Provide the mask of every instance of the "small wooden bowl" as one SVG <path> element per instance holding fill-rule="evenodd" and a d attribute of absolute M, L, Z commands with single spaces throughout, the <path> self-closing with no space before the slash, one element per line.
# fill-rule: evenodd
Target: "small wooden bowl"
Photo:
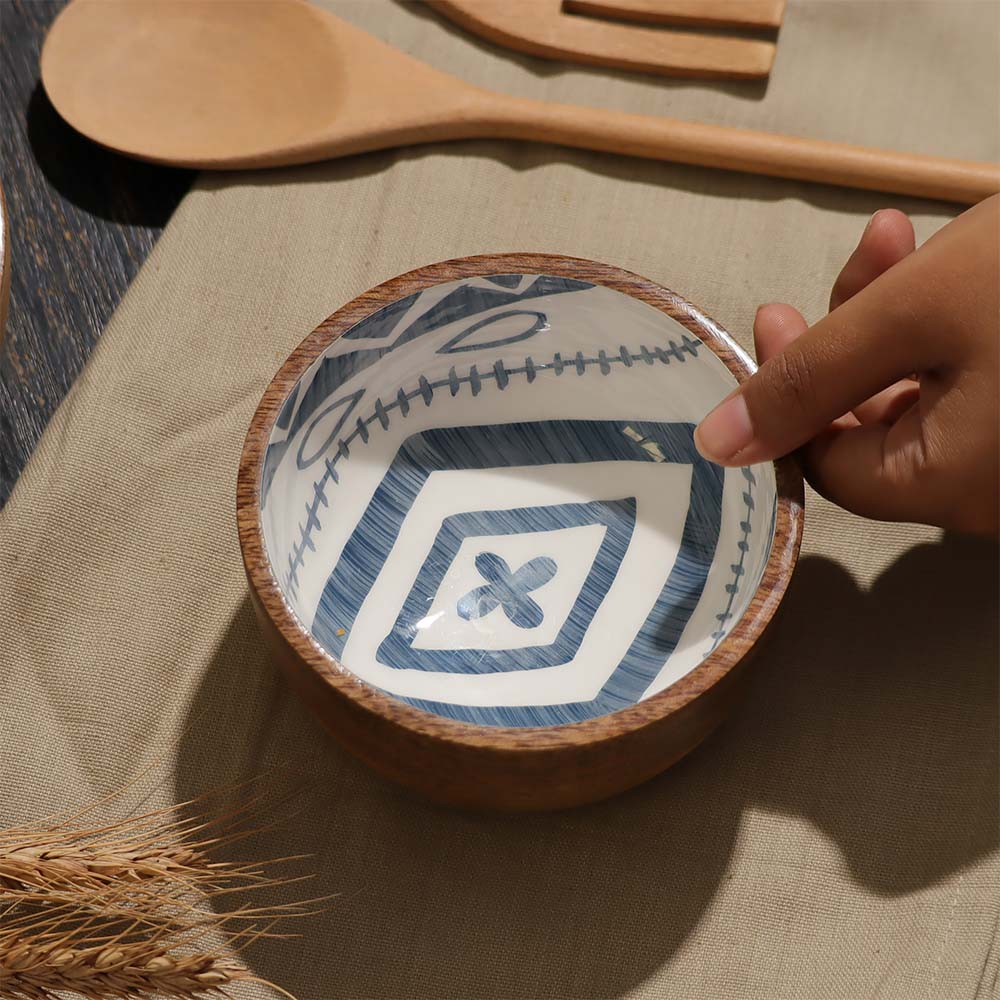
<path fill-rule="evenodd" d="M 698 456 L 691 434 L 698 420 L 753 369 L 753 363 L 717 324 L 675 294 L 632 273 L 591 261 L 544 254 L 502 254 L 440 262 L 387 281 L 339 309 L 299 345 L 269 385 L 251 423 L 238 472 L 237 520 L 247 576 L 261 626 L 291 680 L 341 743 L 380 773 L 442 802 L 475 808 L 521 810 L 558 808 L 602 799 L 658 774 L 698 744 L 730 711 L 752 652 L 778 609 L 798 557 L 803 517 L 803 480 L 791 460 L 725 471 Z"/>

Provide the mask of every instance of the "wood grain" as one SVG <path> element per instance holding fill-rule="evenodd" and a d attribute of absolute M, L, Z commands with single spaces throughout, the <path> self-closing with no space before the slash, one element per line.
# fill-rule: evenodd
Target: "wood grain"
<path fill-rule="evenodd" d="M 190 172 L 138 163 L 102 149 L 72 130 L 55 112 L 38 83 L 38 57 L 44 33 L 64 4 L 64 0 L 5 0 L 0 4 L 3 36 L 0 69 L 0 153 L 7 212 L 11 289 L 5 339 L 0 348 L 0 503 L 2 507 L 49 418 L 89 356 L 111 314 L 192 179 Z"/>
<path fill-rule="evenodd" d="M 785 0 L 563 0 L 563 9 L 571 12 L 633 20 L 649 24 L 662 24 L 750 29 L 777 29 L 781 24 L 785 7 Z"/>
<path fill-rule="evenodd" d="M 677 295 L 637 275 L 592 261 L 547 254 L 503 254 L 457 259 L 420 268 L 379 285 L 339 309 L 302 342 L 272 380 L 254 416 L 242 453 L 237 486 L 237 522 L 250 591 L 264 634 L 295 687 L 344 746 L 383 775 L 444 803 L 481 809 L 532 810 L 566 807 L 603 798 L 651 778 L 692 749 L 726 717 L 740 692 L 751 657 L 775 615 L 797 559 L 802 530 L 803 482 L 797 467 L 789 458 L 776 463 L 778 502 L 775 538 L 761 584 L 747 611 L 714 653 L 666 690 L 624 710 L 574 725 L 532 729 L 480 727 L 421 712 L 360 682 L 313 640 L 288 609 L 263 549 L 259 495 L 263 455 L 279 409 L 300 375 L 335 339 L 378 308 L 431 285 L 477 275 L 501 273 L 544 273 L 580 278 L 632 295 L 676 319 L 705 342 L 742 383 L 749 374 L 712 320 Z"/>
<path fill-rule="evenodd" d="M 10 258 L 8 241 L 7 218 L 7 209 L 2 187 L 0 187 L 0 347 L 3 343 L 9 297 L 10 275 Z"/>
<path fill-rule="evenodd" d="M 229 0 L 225 3 L 193 4 L 180 0 L 145 0 L 141 4 L 77 0 L 61 14 L 46 41 L 41 65 L 46 90 L 62 113 L 81 131 L 106 146 L 151 161 L 214 169 L 288 165 L 419 143 L 474 138 L 497 138 L 543 142 L 702 166 L 971 203 L 1000 191 L 1000 166 L 880 150 L 743 129 L 513 97 L 481 89 L 419 61 L 358 28 L 302 0 Z M 295 74 L 261 74 L 264 65 L 296 65 Z M 107 36 L 118 39 L 115 47 L 98 44 Z M 198 117 L 185 113 L 191 105 L 200 108 Z"/>

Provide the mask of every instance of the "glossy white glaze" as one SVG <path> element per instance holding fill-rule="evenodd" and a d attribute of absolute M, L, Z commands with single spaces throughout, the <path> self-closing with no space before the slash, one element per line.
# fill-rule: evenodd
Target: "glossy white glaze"
<path fill-rule="evenodd" d="M 747 607 L 770 553 L 775 505 L 775 472 L 770 464 L 722 472 L 694 453 L 690 430 L 736 383 L 722 362 L 677 322 L 645 303 L 604 287 L 538 275 L 503 275 L 438 285 L 373 315 L 335 342 L 301 379 L 272 432 L 261 489 L 265 546 L 290 608 L 324 646 L 361 679 L 425 709 L 484 724 L 549 725 L 595 716 L 659 691 L 692 669 L 714 648 Z"/>

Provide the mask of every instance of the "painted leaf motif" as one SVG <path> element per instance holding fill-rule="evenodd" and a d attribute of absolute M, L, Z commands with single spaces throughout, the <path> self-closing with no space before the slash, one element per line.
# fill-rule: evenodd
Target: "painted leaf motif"
<path fill-rule="evenodd" d="M 483 349 L 493 349 L 528 339 L 549 328 L 546 314 L 532 310 L 509 310 L 483 319 L 461 331 L 438 349 L 437 354 L 452 354 Z M 478 337 L 474 335 L 485 329 L 489 331 L 486 335 Z"/>
<path fill-rule="evenodd" d="M 354 393 L 336 400 L 323 409 L 312 421 L 301 441 L 296 458 L 299 469 L 305 469 L 321 458 L 336 441 L 348 418 L 352 414 L 365 390 L 361 389 Z"/>

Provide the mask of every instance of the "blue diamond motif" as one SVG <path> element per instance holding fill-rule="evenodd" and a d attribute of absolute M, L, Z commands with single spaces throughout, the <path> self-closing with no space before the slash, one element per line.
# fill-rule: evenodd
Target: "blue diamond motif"
<path fill-rule="evenodd" d="M 616 576 L 634 530 L 636 511 L 635 497 L 616 500 L 470 512 L 445 518 L 395 623 L 378 649 L 377 660 L 393 668 L 476 674 L 516 670 L 538 669 L 569 662 L 576 654 L 590 623 Z M 420 649 L 413 645 L 417 632 L 464 540 L 481 536 L 523 535 L 578 527 L 584 525 L 602 525 L 606 531 L 574 602 L 553 643 L 504 649 L 463 648 L 455 649 Z M 512 574 L 506 560 L 486 551 L 477 555 L 476 568 L 488 583 L 467 593 L 459 602 L 459 616 L 467 620 L 484 616 L 502 604 L 509 620 L 520 629 L 538 627 L 543 617 L 542 609 L 527 592 L 543 586 L 556 572 L 556 561 L 544 556 L 536 557 Z"/>
<path fill-rule="evenodd" d="M 593 699 L 562 704 L 526 705 L 470 705 L 394 695 L 401 701 L 435 714 L 479 725 L 528 727 L 570 724 L 603 715 L 636 703 L 674 650 L 700 599 L 720 536 L 724 470 L 702 459 L 693 442 L 693 424 L 680 422 L 557 419 L 529 422 L 426 429 L 411 436 L 401 446 L 327 579 L 312 624 L 313 635 L 334 657 L 342 656 L 347 634 L 385 562 L 406 516 L 430 475 L 439 470 L 547 466 L 569 463 L 651 461 L 686 464 L 691 467 L 690 494 L 677 558 L 628 650 Z M 570 662 L 593 615 L 585 610 L 579 639 L 563 634 L 573 619 L 574 606 L 556 642 L 549 646 L 490 651 L 481 670 L 451 666 L 459 660 L 454 650 L 412 649 L 404 625 L 407 616 L 414 625 L 434 596 L 447 562 L 433 573 L 420 572 L 395 626 L 378 649 L 378 660 L 395 668 L 473 672 L 522 669 Z M 433 546 L 460 545 L 465 534 L 484 534 L 482 530 L 459 531 L 449 542 L 447 528 L 454 532 L 461 518 L 479 515 L 458 515 L 445 519 Z"/>

